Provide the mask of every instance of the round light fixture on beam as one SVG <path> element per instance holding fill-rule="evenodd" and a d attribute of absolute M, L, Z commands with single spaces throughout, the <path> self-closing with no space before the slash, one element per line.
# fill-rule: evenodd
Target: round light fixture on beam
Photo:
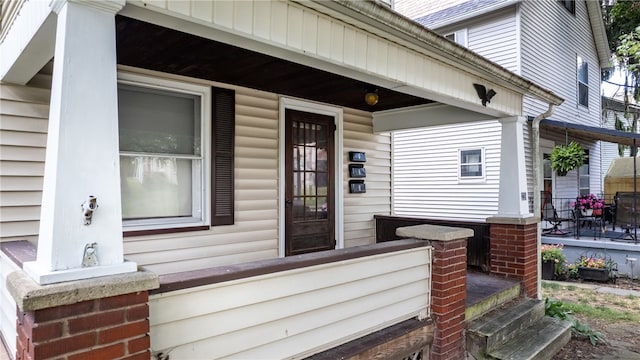
<path fill-rule="evenodd" d="M 365 95 L 364 99 L 366 104 L 372 106 L 377 104 L 379 100 L 378 90 L 376 89 L 374 90 L 368 90 L 365 94 Z"/>

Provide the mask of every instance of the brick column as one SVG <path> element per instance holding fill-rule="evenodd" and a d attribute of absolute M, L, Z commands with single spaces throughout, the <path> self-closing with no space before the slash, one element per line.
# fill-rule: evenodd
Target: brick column
<path fill-rule="evenodd" d="M 537 223 L 539 219 L 534 217 L 524 218 L 504 218 L 494 217 L 486 220 L 490 223 L 490 247 L 491 273 L 510 278 L 521 280 L 525 295 L 532 298 L 537 298 L 538 266 Z"/>
<path fill-rule="evenodd" d="M 148 360 L 151 356 L 150 350 L 148 290 L 158 286 L 157 276 L 141 272 L 52 285 L 45 287 L 37 285 L 23 272 L 14 272 L 9 275 L 7 282 L 9 288 L 17 303 L 17 360 L 56 359 L 74 360 L 85 359 L 107 359 Z"/>
<path fill-rule="evenodd" d="M 397 229 L 397 236 L 411 237 L 429 241 L 433 247 L 432 279 L 431 292 L 431 312 L 435 322 L 435 332 L 429 358 L 432 360 L 465 359 L 465 339 L 464 335 L 465 323 L 466 295 L 467 238 L 473 237 L 473 230 L 433 225 L 416 225 Z"/>

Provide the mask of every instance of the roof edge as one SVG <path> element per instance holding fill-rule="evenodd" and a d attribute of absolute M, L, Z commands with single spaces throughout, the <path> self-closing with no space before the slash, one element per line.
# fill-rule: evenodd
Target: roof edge
<path fill-rule="evenodd" d="M 331 1 L 321 0 L 309 0 L 313 3 L 360 21 L 381 31 L 400 38 L 402 40 L 466 67 L 478 70 L 486 75 L 494 76 L 514 89 L 555 105 L 560 105 L 565 100 L 549 90 L 544 88 L 465 48 L 446 39 L 418 23 L 400 15 L 384 6 L 378 4 L 371 0 L 367 1 L 335 0 Z M 305 0 L 292 0 L 304 4 Z"/>
<path fill-rule="evenodd" d="M 602 12 L 599 1 L 585 1 L 591 28 L 598 56 L 599 64 L 601 68 L 609 68 L 613 66 L 611 59 L 611 50 L 609 47 L 608 39 L 602 16 Z"/>
<path fill-rule="evenodd" d="M 472 11 L 461 16 L 455 18 L 455 20 L 445 20 L 437 22 L 430 24 L 430 29 L 436 29 L 451 25 L 462 22 L 480 16 L 492 13 L 493 12 L 504 9 L 522 2 L 524 0 L 507 0 L 507 1 L 495 4 L 486 8 L 482 8 L 476 11 Z"/>

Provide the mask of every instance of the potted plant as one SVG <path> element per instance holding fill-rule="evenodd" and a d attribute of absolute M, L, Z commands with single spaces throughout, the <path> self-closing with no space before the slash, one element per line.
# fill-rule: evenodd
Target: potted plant
<path fill-rule="evenodd" d="M 557 244 L 555 245 L 542 245 L 541 249 L 542 261 L 542 279 L 547 280 L 552 280 L 556 277 L 562 275 L 564 271 L 564 267 L 566 262 L 566 258 L 563 252 L 563 244 Z"/>
<path fill-rule="evenodd" d="M 551 165 L 552 169 L 560 176 L 565 176 L 568 172 L 581 166 L 584 162 L 586 156 L 581 146 L 573 141 L 568 145 L 558 145 L 554 147 L 550 155 Z"/>
<path fill-rule="evenodd" d="M 598 198 L 593 194 L 582 195 L 578 196 L 576 202 L 572 204 L 576 209 L 580 211 L 583 216 L 592 216 L 596 210 L 601 212 L 604 206 L 604 200 Z"/>
<path fill-rule="evenodd" d="M 617 270 L 617 264 L 612 259 L 598 256 L 586 257 L 588 256 L 581 256 L 576 262 L 576 266 L 578 273 L 578 277 L 586 280 L 607 281 L 612 277 L 613 271 Z"/>

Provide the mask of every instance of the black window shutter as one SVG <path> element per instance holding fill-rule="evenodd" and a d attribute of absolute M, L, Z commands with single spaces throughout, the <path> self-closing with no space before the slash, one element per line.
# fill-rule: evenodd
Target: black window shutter
<path fill-rule="evenodd" d="M 230 225 L 234 223 L 234 150 L 235 128 L 235 92 L 232 90 L 212 87 L 213 105 L 212 114 L 212 176 L 212 214 L 211 221 L 212 225 Z"/>

